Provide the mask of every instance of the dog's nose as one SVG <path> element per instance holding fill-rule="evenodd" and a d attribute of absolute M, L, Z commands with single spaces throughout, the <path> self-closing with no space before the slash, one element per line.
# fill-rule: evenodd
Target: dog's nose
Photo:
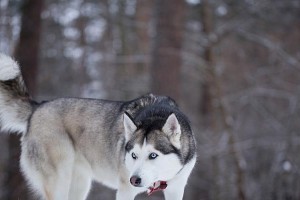
<path fill-rule="evenodd" d="M 142 187 L 140 186 L 141 182 L 141 178 L 137 176 L 133 176 L 130 178 L 130 182 L 133 186 L 138 187 Z"/>

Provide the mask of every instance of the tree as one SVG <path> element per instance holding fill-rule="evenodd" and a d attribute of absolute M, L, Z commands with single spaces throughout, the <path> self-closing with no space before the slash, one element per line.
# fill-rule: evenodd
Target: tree
<path fill-rule="evenodd" d="M 180 96 L 180 77 L 182 60 L 181 56 L 181 52 L 183 44 L 184 28 L 185 13 L 185 9 L 186 5 L 184 0 L 175 0 L 171 1 L 167 0 L 157 0 L 155 3 L 155 27 L 154 46 L 152 52 L 151 76 L 152 80 L 152 91 L 157 94 L 169 95 L 176 100 L 179 100 Z"/>
<path fill-rule="evenodd" d="M 43 0 L 25 0 L 22 2 L 21 13 L 22 11 L 21 27 L 18 45 L 17 45 L 15 53 L 15 58 L 18 62 L 21 67 L 21 70 L 25 81 L 32 96 L 34 96 L 36 91 L 35 83 L 36 83 L 38 63 L 39 53 L 39 44 L 41 25 L 41 15 L 43 4 Z M 9 155 L 8 174 L 6 187 L 7 187 L 6 199 L 20 199 L 21 196 L 23 199 L 27 199 L 26 186 L 24 180 L 22 176 L 19 168 L 20 148 L 20 139 L 19 135 L 11 135 L 9 139 Z"/>
<path fill-rule="evenodd" d="M 206 66 L 207 75 L 206 80 L 202 85 L 202 107 L 201 111 L 204 116 L 204 123 L 208 125 L 211 130 L 216 134 L 220 134 L 224 133 L 227 134 L 229 139 L 228 144 L 228 148 L 232 155 L 233 164 L 235 168 L 236 179 L 235 182 L 237 190 L 237 195 L 236 195 L 239 200 L 246 200 L 244 189 L 244 174 L 241 166 L 240 165 L 242 159 L 240 153 L 235 146 L 236 139 L 233 133 L 233 126 L 227 121 L 230 117 L 226 107 L 222 101 L 223 93 L 221 84 L 220 79 L 216 74 L 215 63 L 216 63 L 213 48 L 214 42 L 210 40 L 204 49 L 203 56 Z M 205 37 L 209 38 L 215 32 L 214 27 L 214 17 L 213 10 L 211 7 L 211 1 L 207 0 L 202 0 L 201 10 L 202 30 Z M 218 160 L 216 156 L 212 156 L 212 163 L 217 180 L 219 175 L 218 164 Z M 221 199 L 219 191 L 220 190 L 217 182 L 215 186 L 216 194 L 215 199 Z M 217 102 L 217 105 L 214 105 L 213 101 Z M 218 145 L 218 141 L 215 141 L 216 146 Z"/>
<path fill-rule="evenodd" d="M 32 96 L 36 95 L 36 85 L 38 69 L 39 52 L 39 48 L 41 27 L 41 15 L 43 4 L 43 0 L 23 0 L 21 10 L 22 12 L 21 27 L 19 39 L 15 52 L 15 57 L 18 61 L 21 66 L 22 73 L 24 76 L 24 80 Z"/>

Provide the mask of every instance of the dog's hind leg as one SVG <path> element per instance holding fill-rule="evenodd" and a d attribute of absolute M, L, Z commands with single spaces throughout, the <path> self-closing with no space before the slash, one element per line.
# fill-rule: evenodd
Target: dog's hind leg
<path fill-rule="evenodd" d="M 34 191 L 40 196 L 44 199 L 49 200 L 68 200 L 69 189 L 71 184 L 72 176 L 72 170 L 73 164 L 71 159 L 64 160 L 60 164 L 55 167 L 51 166 L 47 166 L 42 168 L 32 164 L 23 158 L 22 164 L 22 168 L 26 178 L 32 189 Z"/>
<path fill-rule="evenodd" d="M 72 177 L 72 171 L 74 163 L 75 154 L 74 149 L 72 145 L 69 141 L 61 139 L 62 140 L 56 140 L 50 143 L 49 140 L 41 141 L 34 138 L 23 138 L 23 144 L 22 149 L 21 162 L 22 170 L 32 189 L 38 193 L 43 199 L 50 200 L 67 200 L 71 183 Z"/>
<path fill-rule="evenodd" d="M 56 141 L 55 145 L 44 145 L 47 153 L 47 163 L 44 164 L 42 173 L 44 189 L 45 190 L 45 194 L 49 196 L 47 200 L 67 200 L 69 196 L 69 192 L 72 179 L 72 170 L 74 166 L 75 158 L 75 152 L 72 144 L 70 141 L 61 139 Z"/>
<path fill-rule="evenodd" d="M 68 199 L 71 182 L 72 173 L 71 166 L 69 167 L 65 166 L 57 169 L 56 173 L 50 174 L 49 173 L 50 176 L 44 178 L 44 182 L 43 184 L 44 188 L 44 193 L 47 200 L 66 200 Z"/>
<path fill-rule="evenodd" d="M 73 169 L 72 180 L 69 195 L 69 200 L 84 200 L 87 198 L 89 191 L 91 187 L 92 177 L 92 171 L 89 165 L 83 157 L 79 156 L 77 156 L 75 160 L 74 168 Z"/>

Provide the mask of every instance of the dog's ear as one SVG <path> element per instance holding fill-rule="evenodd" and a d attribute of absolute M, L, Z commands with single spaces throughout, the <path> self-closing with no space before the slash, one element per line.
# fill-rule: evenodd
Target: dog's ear
<path fill-rule="evenodd" d="M 181 145 L 180 141 L 181 133 L 181 127 L 179 123 L 175 114 L 173 112 L 167 119 L 162 129 L 163 132 L 167 135 L 170 140 L 170 141 L 176 148 L 180 149 Z"/>
<path fill-rule="evenodd" d="M 136 126 L 132 120 L 127 113 L 124 113 L 123 116 L 123 121 L 125 133 L 125 137 L 126 141 L 128 141 L 132 134 L 136 131 L 137 127 Z"/>

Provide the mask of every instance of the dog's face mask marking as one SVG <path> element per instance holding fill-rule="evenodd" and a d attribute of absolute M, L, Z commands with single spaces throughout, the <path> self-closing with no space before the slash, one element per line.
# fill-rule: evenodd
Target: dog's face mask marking
<path fill-rule="evenodd" d="M 133 121 L 124 113 L 124 122 L 126 145 L 126 149 L 125 164 L 130 176 L 130 184 L 136 187 L 144 187 L 148 188 L 152 187 L 155 182 L 160 181 L 167 181 L 173 178 L 181 169 L 183 167 L 178 156 L 178 152 L 180 151 L 180 136 L 181 132 L 179 123 L 175 115 L 171 114 L 166 121 L 162 129 L 163 130 L 153 130 L 146 135 L 142 130 L 138 130 Z"/>

